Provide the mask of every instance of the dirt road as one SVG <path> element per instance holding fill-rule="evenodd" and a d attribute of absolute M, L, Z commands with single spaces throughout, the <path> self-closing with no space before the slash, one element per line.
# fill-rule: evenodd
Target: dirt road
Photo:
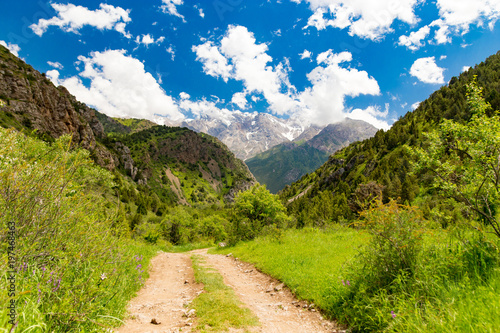
<path fill-rule="evenodd" d="M 292 333 L 343 332 L 336 328 L 335 324 L 322 318 L 321 314 L 304 302 L 300 302 L 294 298 L 290 291 L 277 281 L 257 271 L 252 265 L 241 262 L 230 256 L 207 254 L 207 250 L 198 250 L 185 254 L 161 253 L 151 261 L 150 277 L 136 298 L 132 300 L 128 307 L 129 317 L 124 325 L 115 331 L 120 333 L 137 332 L 145 333 L 176 332 L 190 332 L 195 325 L 196 318 L 190 318 L 184 305 L 193 300 L 202 290 L 203 286 L 195 284 L 190 258 L 192 254 L 200 255 L 205 258 L 208 265 L 218 270 L 227 285 L 233 288 L 240 301 L 258 317 L 260 326 L 248 328 L 250 332 L 263 332 L 267 333 L 282 332 Z M 235 329 L 229 332 L 237 332 Z"/>

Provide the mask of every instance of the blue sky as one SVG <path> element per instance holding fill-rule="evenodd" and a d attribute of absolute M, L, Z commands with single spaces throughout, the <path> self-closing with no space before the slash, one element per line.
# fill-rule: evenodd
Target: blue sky
<path fill-rule="evenodd" d="M 326 124 L 339 121 L 346 117 L 366 120 L 380 128 L 386 128 L 441 86 L 470 66 L 479 63 L 500 49 L 500 31 L 496 21 L 500 15 L 500 0 L 439 0 L 433 1 L 411 0 L 270 0 L 266 1 L 222 0 L 192 1 L 188 0 L 112 1 L 27 1 L 0 2 L 0 42 L 38 70 L 46 73 L 54 83 L 64 85 L 80 100 L 111 116 L 146 118 L 167 124 L 189 118 L 197 118 L 206 115 L 223 119 L 235 112 L 267 112 L 279 117 L 295 119 L 304 124 Z"/>

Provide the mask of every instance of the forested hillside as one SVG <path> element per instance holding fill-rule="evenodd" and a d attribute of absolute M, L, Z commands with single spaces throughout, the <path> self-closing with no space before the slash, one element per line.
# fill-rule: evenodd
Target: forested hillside
<path fill-rule="evenodd" d="M 313 171 L 326 162 L 331 154 L 353 142 L 369 138 L 375 134 L 376 128 L 366 122 L 358 120 L 347 119 L 339 123 L 328 125 L 317 134 L 308 140 L 301 140 L 290 142 L 280 144 L 245 161 L 252 173 L 260 183 L 265 184 L 272 193 L 276 193 L 288 185 L 299 179 L 305 174 Z"/>
<path fill-rule="evenodd" d="M 373 138 L 352 144 L 333 155 L 323 166 L 282 190 L 280 196 L 283 202 L 287 203 L 288 211 L 298 217 L 299 225 L 317 224 L 354 218 L 359 211 L 358 199 L 370 192 L 375 193 L 380 189 L 384 202 L 388 202 L 391 197 L 401 203 L 412 203 L 417 196 L 423 197 L 434 194 L 429 187 L 433 176 L 428 173 L 413 174 L 410 169 L 412 158 L 403 146 L 418 147 L 425 145 L 426 141 L 422 134 L 437 128 L 438 124 L 444 119 L 452 119 L 462 123 L 467 121 L 472 117 L 466 101 L 467 94 L 466 85 L 477 75 L 478 86 L 484 87 L 484 99 L 491 104 L 493 110 L 500 109 L 500 52 L 473 68 L 451 79 L 448 85 L 442 87 L 434 93 L 415 110 L 402 117 L 387 131 L 379 130 Z M 437 206 L 453 210 L 453 204 L 445 198 L 437 200 L 426 200 L 424 211 L 428 212 Z"/>
<path fill-rule="evenodd" d="M 240 161 L 217 139 L 185 129 L 158 126 L 150 121 L 137 119 L 113 119 L 92 109 L 76 100 L 64 87 L 55 87 L 46 77 L 13 55 L 4 47 L 0 45 L 0 97 L 2 101 L 0 116 L 0 124 L 4 127 L 12 127 L 29 133 L 34 130 L 37 137 L 50 141 L 64 134 L 71 134 L 74 143 L 90 151 L 92 157 L 97 164 L 113 172 L 120 185 L 117 189 L 117 194 L 126 202 L 130 201 L 136 203 L 129 208 L 131 212 L 135 211 L 136 204 L 154 212 L 165 211 L 167 206 L 216 203 L 223 199 L 230 200 L 238 190 L 247 188 L 254 183 L 253 177 L 244 164 Z"/>

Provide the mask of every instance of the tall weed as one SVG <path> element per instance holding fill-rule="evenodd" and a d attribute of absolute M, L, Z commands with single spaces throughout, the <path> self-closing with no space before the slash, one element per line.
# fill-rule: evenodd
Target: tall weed
<path fill-rule="evenodd" d="M 101 194 L 112 191 L 112 176 L 106 171 L 93 165 L 86 150 L 70 148 L 72 140 L 67 136 L 63 136 L 50 145 L 11 130 L 0 129 L 0 241 L 2 248 L 0 266 L 0 304 L 15 301 L 17 315 L 15 327 L 20 332 L 30 328 L 40 331 L 66 332 L 96 329 L 116 325 L 124 309 L 125 298 L 140 286 L 144 275 L 142 256 L 149 257 L 153 254 L 150 249 L 142 250 L 141 257 L 134 258 L 136 248 L 126 245 L 119 237 L 121 226 L 117 226 L 114 218 L 115 210 L 106 208 L 110 204 Z M 12 260 L 8 262 L 7 253 L 8 230 L 15 225 L 15 242 Z M 6 308 L 2 307 L 0 311 L 0 327 L 5 331 L 12 326 Z M 10 271 L 15 271 L 15 298 L 7 294 L 8 277 L 12 275 Z"/>

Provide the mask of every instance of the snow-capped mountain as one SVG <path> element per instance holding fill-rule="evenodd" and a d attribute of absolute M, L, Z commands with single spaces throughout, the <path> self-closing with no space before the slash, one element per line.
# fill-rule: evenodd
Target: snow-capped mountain
<path fill-rule="evenodd" d="M 280 119 L 269 114 L 259 113 L 255 112 L 251 113 L 245 112 L 232 112 L 230 116 L 220 117 L 203 116 L 202 118 L 184 121 L 180 126 L 186 127 L 199 132 L 203 132 L 216 137 L 226 144 L 231 151 L 240 159 L 245 160 L 271 148 L 281 143 L 295 140 L 300 136 L 311 137 L 317 134 L 321 131 L 322 127 L 310 126 L 304 126 L 293 120 L 287 119 Z"/>

